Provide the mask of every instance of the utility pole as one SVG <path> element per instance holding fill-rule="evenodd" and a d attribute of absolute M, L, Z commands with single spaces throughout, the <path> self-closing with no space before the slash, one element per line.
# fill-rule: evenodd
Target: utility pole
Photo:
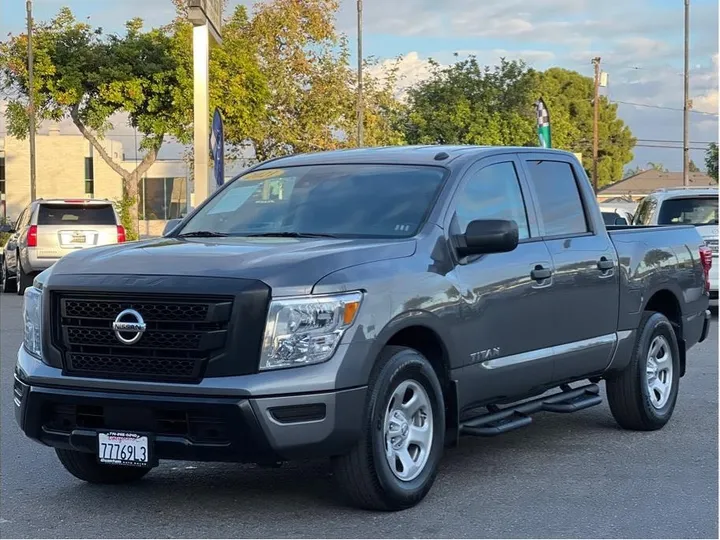
<path fill-rule="evenodd" d="M 358 68 L 357 110 L 357 146 L 362 147 L 364 143 L 363 139 L 364 131 L 363 80 L 363 59 L 362 36 L 362 31 L 363 21 L 362 23 L 363 9 L 362 0 L 357 0 L 357 18 L 358 36 L 357 40 Z"/>
<path fill-rule="evenodd" d="M 29 132 L 30 154 L 30 197 L 31 201 L 36 201 L 36 163 L 35 134 L 36 122 L 34 92 L 34 66 L 32 36 L 33 25 L 32 12 L 32 0 L 27 0 L 26 4 L 27 16 L 28 44 L 28 78 L 29 112 Z"/>
<path fill-rule="evenodd" d="M 683 119 L 683 186 L 689 185 L 689 111 L 690 107 L 689 88 L 689 49 L 690 5 L 690 0 L 684 0 L 684 96 Z"/>
<path fill-rule="evenodd" d="M 598 190 L 598 157 L 599 135 L 599 99 L 600 77 L 600 67 L 601 57 L 596 57 L 592 59 L 592 63 L 594 66 L 594 97 L 593 101 L 594 109 L 593 132 L 593 187 L 596 194 Z"/>

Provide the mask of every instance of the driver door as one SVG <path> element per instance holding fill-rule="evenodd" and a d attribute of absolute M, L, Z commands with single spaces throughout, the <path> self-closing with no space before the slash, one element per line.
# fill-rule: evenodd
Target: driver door
<path fill-rule="evenodd" d="M 553 362 L 549 330 L 554 323 L 548 315 L 552 299 L 553 284 L 551 256 L 544 242 L 540 239 L 529 191 L 524 184 L 521 167 L 514 154 L 483 159 L 470 168 L 462 180 L 450 209 L 447 225 L 451 234 L 464 233 L 469 221 L 484 219 L 510 219 L 518 223 L 520 244 L 512 252 L 481 255 L 458 260 L 449 278 L 455 281 L 463 299 L 460 323 L 452 329 L 454 339 L 467 363 L 460 381 L 460 391 L 475 401 L 500 400 L 505 397 L 521 395 L 552 380 Z M 538 277 L 550 273 L 548 278 Z"/>

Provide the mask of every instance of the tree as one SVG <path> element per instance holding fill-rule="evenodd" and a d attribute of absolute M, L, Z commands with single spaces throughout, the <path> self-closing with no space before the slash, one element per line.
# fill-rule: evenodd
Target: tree
<path fill-rule="evenodd" d="M 647 165 L 647 169 L 645 170 L 652 170 L 654 171 L 667 173 L 669 171 L 663 164 L 659 163 L 652 162 L 648 162 Z"/>
<path fill-rule="evenodd" d="M 553 144 L 559 148 L 582 154 L 584 168 L 590 173 L 592 166 L 593 110 L 594 87 L 592 78 L 584 76 L 574 71 L 558 68 L 552 68 L 538 74 L 537 95 L 543 97 L 549 109 L 553 134 Z M 617 115 L 617 105 L 610 102 L 601 95 L 599 117 L 598 173 L 598 185 L 602 187 L 622 179 L 625 165 L 633 160 L 633 151 L 636 141 L 629 128 Z"/>
<path fill-rule="evenodd" d="M 337 132 L 342 129 L 347 105 L 349 52 L 345 38 L 337 34 L 333 19 L 338 8 L 337 0 L 274 0 L 270 2 L 256 4 L 248 28 L 248 37 L 257 48 L 258 62 L 268 81 L 270 90 L 269 103 L 261 120 L 258 132 L 249 136 L 258 161 L 285 154 L 333 149 L 344 145 Z M 246 141 L 230 140 L 238 144 Z"/>
<path fill-rule="evenodd" d="M 445 68 L 434 62 L 432 76 L 409 90 L 408 107 L 403 124 L 406 140 L 412 144 L 481 144 L 504 145 L 530 145 L 536 140 L 532 102 L 532 91 L 534 83 L 534 74 L 523 62 L 502 60 L 500 65 L 493 68 L 480 66 L 474 56 Z"/>
<path fill-rule="evenodd" d="M 399 81 L 398 72 L 399 59 L 383 70 L 378 70 L 379 62 L 374 58 L 369 58 L 364 61 L 363 72 L 363 142 L 365 147 L 401 145 L 405 143 L 405 137 L 401 125 L 405 107 L 396 97 L 397 85 Z M 346 94 L 347 98 L 346 109 L 344 115 L 343 130 L 345 134 L 345 145 L 349 147 L 357 147 L 357 71 L 348 67 L 348 76 L 349 82 Z M 377 71 L 377 75 L 372 74 Z"/>
<path fill-rule="evenodd" d="M 50 22 L 38 24 L 34 31 L 35 81 L 33 90 L 36 104 L 37 120 L 60 120 L 68 116 L 103 160 L 122 178 L 124 200 L 136 201 L 138 197 L 138 180 L 155 161 L 165 138 L 170 135 L 182 142 L 188 142 L 189 125 L 187 113 L 188 96 L 177 90 L 190 84 L 182 80 L 187 74 L 180 71 L 172 51 L 173 44 L 170 36 L 162 30 L 142 31 L 142 20 L 134 19 L 126 23 L 126 34 L 104 36 L 101 29 L 94 29 L 85 23 L 78 22 L 68 8 L 63 8 Z M 29 94 L 27 71 L 27 35 L 10 36 L 7 41 L 0 43 L 0 85 L 12 97 L 7 109 L 8 131 L 12 135 L 23 139 L 27 134 L 29 119 L 26 102 Z M 128 114 L 130 124 L 143 135 L 141 146 L 146 154 L 133 170 L 128 170 L 112 157 L 102 142 L 103 134 L 112 127 L 109 118 L 120 111 Z M 125 224 L 132 239 L 137 235 L 137 205 L 131 203 Z"/>
<path fill-rule="evenodd" d="M 592 168 L 593 98 L 593 80 L 573 71 L 555 68 L 540 73 L 530 69 L 522 62 L 501 60 L 499 66 L 481 68 L 473 56 L 447 67 L 442 67 L 435 63 L 432 76 L 409 91 L 409 106 L 404 127 L 407 140 L 412 143 L 476 144 L 537 146 L 536 119 L 533 103 L 540 97 L 544 98 L 550 114 L 554 147 L 583 154 L 583 164 L 588 171 Z M 621 179 L 625 165 L 634 159 L 632 150 L 636 142 L 629 129 L 617 115 L 617 106 L 602 97 L 600 104 L 599 143 L 599 185 L 603 186 Z"/>
<path fill-rule="evenodd" d="M 706 151 L 705 158 L 705 164 L 707 171 L 707 173 L 717 184 L 718 180 L 718 143 L 711 143 L 708 147 Z"/>
<path fill-rule="evenodd" d="M 690 160 L 689 163 L 689 172 L 693 173 L 697 173 L 701 171 L 700 170 L 693 160 Z"/>

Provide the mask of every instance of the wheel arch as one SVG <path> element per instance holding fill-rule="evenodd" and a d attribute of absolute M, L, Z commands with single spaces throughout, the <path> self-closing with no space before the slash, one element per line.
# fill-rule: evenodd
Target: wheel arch
<path fill-rule="evenodd" d="M 677 340 L 680 358 L 680 376 L 684 376 L 686 369 L 686 348 L 683 333 L 683 315 L 680 301 L 676 293 L 669 288 L 661 288 L 650 295 L 644 306 L 643 311 L 653 311 L 663 314 L 670 322 L 673 327 Z"/>
<path fill-rule="evenodd" d="M 394 319 L 382 330 L 376 340 L 371 354 L 373 358 L 377 359 L 384 348 L 388 346 L 395 346 L 406 347 L 417 351 L 429 361 L 437 375 L 442 387 L 446 414 L 446 440 L 451 442 L 457 440 L 458 425 L 459 421 L 457 387 L 451 375 L 452 364 L 451 360 L 454 356 L 452 343 L 440 320 L 435 316 L 426 312 L 419 311 L 406 313 Z"/>

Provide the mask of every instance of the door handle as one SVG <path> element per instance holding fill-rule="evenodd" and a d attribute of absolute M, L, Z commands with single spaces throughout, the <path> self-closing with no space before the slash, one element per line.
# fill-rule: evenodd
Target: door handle
<path fill-rule="evenodd" d="M 531 278 L 536 281 L 541 281 L 550 278 L 552 274 L 551 270 L 547 268 L 543 268 L 542 266 L 538 265 L 531 272 Z"/>
<path fill-rule="evenodd" d="M 602 271 L 606 271 L 610 270 L 615 267 L 614 266 L 614 261 L 610 260 L 603 256 L 599 261 L 598 260 L 597 267 Z"/>

